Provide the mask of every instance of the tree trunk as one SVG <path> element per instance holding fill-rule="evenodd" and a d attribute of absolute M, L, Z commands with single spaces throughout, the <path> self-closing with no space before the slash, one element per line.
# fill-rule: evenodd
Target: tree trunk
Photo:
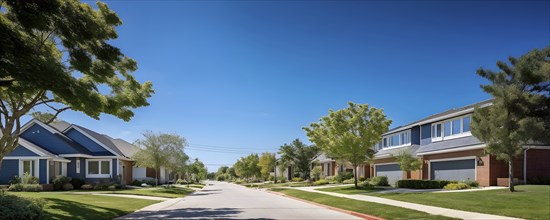
<path fill-rule="evenodd" d="M 511 158 L 509 162 L 509 190 L 510 192 L 514 192 L 515 190 L 514 186 L 514 182 L 513 165 L 513 158 Z"/>
<path fill-rule="evenodd" d="M 357 165 L 353 165 L 354 167 L 354 182 L 355 188 L 358 188 L 358 181 L 357 168 L 358 166 Z"/>

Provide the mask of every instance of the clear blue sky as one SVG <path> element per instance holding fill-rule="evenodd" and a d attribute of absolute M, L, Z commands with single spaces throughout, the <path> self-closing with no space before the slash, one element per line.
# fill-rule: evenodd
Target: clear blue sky
<path fill-rule="evenodd" d="M 206 163 L 211 171 L 215 171 L 219 164 L 231 164 L 246 154 L 269 149 L 273 152 L 281 145 L 298 138 L 308 142 L 302 127 L 316 121 L 330 109 L 344 108 L 347 102 L 367 103 L 384 110 L 394 122 L 392 127 L 404 124 L 438 112 L 487 99 L 488 95 L 482 92 L 478 85 L 486 82 L 474 73 L 480 67 L 495 68 L 495 61 L 523 54 L 533 49 L 550 45 L 550 1 L 420 1 L 416 2 L 404 1 L 236 1 L 106 1 L 123 19 L 124 24 L 118 28 L 119 38 L 112 42 L 129 56 L 139 61 L 139 70 L 134 73 L 140 81 L 151 80 L 157 93 L 150 100 L 151 106 L 136 110 L 133 120 L 127 123 L 105 114 L 99 122 L 80 113 L 68 112 L 61 115 L 62 119 L 132 142 L 145 130 L 177 133 L 186 138 L 191 145 L 186 151 L 192 157 L 197 157 Z M 200 144 L 231 148 L 235 153 L 218 153 Z"/>

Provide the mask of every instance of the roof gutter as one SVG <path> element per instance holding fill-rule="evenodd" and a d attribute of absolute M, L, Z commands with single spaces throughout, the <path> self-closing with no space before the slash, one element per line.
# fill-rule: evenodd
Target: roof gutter
<path fill-rule="evenodd" d="M 459 147 L 448 149 L 432 151 L 424 152 L 417 153 L 416 155 L 420 156 L 437 154 L 446 153 L 456 152 L 463 151 L 472 150 L 481 149 L 485 148 L 486 144 L 476 144 L 478 145 L 474 145 L 466 147 Z"/>

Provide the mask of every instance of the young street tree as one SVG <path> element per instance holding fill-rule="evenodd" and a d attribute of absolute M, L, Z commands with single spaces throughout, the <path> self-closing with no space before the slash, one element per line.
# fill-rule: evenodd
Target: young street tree
<path fill-rule="evenodd" d="M 373 146 L 380 141 L 382 134 L 388 130 L 391 120 L 387 119 L 382 109 L 377 109 L 365 104 L 355 104 L 350 102 L 347 108 L 336 111 L 330 110 L 329 115 L 321 118 L 318 123 L 313 123 L 308 127 L 304 128 L 311 142 L 313 142 L 329 155 L 339 155 L 343 159 L 348 161 L 354 166 L 355 186 L 357 188 L 357 167 L 373 157 L 374 151 Z"/>
<path fill-rule="evenodd" d="M 404 150 L 398 153 L 398 155 L 394 155 L 396 161 L 400 168 L 407 173 L 407 178 L 410 178 L 412 170 L 413 171 L 415 171 L 420 169 L 422 165 L 422 160 L 419 158 L 414 157 L 409 151 L 405 150 Z"/>
<path fill-rule="evenodd" d="M 270 174 L 274 169 L 275 167 L 275 163 L 276 159 L 275 157 L 275 153 L 263 152 L 259 158 L 259 160 L 258 165 L 260 169 L 260 173 L 263 179 L 263 180 L 267 180 L 269 178 Z"/>
<path fill-rule="evenodd" d="M 170 167 L 174 167 L 178 166 L 170 163 L 181 163 L 181 166 L 185 166 L 186 159 L 184 160 L 186 156 L 183 151 L 187 144 L 184 138 L 174 134 L 157 134 L 150 132 L 145 132 L 142 139 L 137 140 L 135 144 L 141 149 L 135 153 L 132 159 L 136 160 L 136 165 L 142 167 L 150 167 L 155 169 L 156 183 L 158 185 L 159 174 L 161 166 Z"/>
<path fill-rule="evenodd" d="M 296 168 L 296 171 L 300 173 L 301 178 L 305 179 L 309 178 L 311 164 L 314 159 L 319 153 L 319 148 L 313 144 L 309 146 L 305 144 L 298 139 L 294 139 L 291 144 L 286 144 L 282 145 L 279 149 L 279 153 L 281 156 L 281 164 L 290 165 Z"/>
<path fill-rule="evenodd" d="M 42 106 L 53 110 L 55 116 L 64 111 L 69 110 L 79 111 L 98 120 L 101 113 L 110 114 L 126 121 L 131 119 L 135 108 L 149 105 L 147 100 L 153 92 L 152 84 L 148 82 L 140 84 L 131 73 L 137 69 L 137 63 L 110 43 L 118 37 L 115 28 L 123 23 L 118 16 L 105 3 L 97 2 L 97 9 L 76 0 L 8 0 L 0 2 L 0 160 L 17 146 L 21 125 L 20 119 L 35 107 Z"/>
<path fill-rule="evenodd" d="M 489 80 L 492 84 L 480 86 L 483 90 L 493 96 L 493 104 L 487 107 L 475 109 L 472 119 L 472 134 L 487 144 L 485 151 L 498 159 L 507 162 L 509 167 L 509 191 L 514 192 L 513 172 L 514 168 L 514 158 L 522 154 L 525 146 L 529 144 L 550 143 L 550 46 L 540 50 L 534 50 L 522 56 L 518 59 L 509 57 L 510 65 L 500 61 L 496 63 L 500 71 L 496 72 L 484 69 L 478 69 L 477 74 Z"/>
<path fill-rule="evenodd" d="M 238 176 L 241 177 L 248 179 L 254 177 L 258 177 L 260 174 L 260 169 L 258 166 L 259 161 L 259 157 L 258 154 L 250 154 L 250 155 L 240 158 L 234 165 L 235 171 Z"/>
<path fill-rule="evenodd" d="M 192 176 L 193 182 L 198 182 L 201 180 L 207 179 L 208 173 L 208 171 L 205 165 L 197 158 L 196 157 L 194 161 L 191 165 L 190 163 L 190 169 L 189 167 L 190 173 L 190 174 L 194 175 Z"/>

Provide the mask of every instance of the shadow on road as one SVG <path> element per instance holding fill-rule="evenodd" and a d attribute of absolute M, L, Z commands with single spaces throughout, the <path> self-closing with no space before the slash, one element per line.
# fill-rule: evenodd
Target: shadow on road
<path fill-rule="evenodd" d="M 188 218 L 203 219 L 232 219 L 237 217 L 236 215 L 242 212 L 240 209 L 232 208 L 217 208 L 213 209 L 207 208 L 186 208 L 184 209 L 179 209 L 159 211 L 144 211 L 136 212 L 132 214 L 118 219 L 158 219 L 179 218 L 190 219 Z M 268 220 L 270 219 L 264 218 L 260 218 L 263 220 Z"/>

